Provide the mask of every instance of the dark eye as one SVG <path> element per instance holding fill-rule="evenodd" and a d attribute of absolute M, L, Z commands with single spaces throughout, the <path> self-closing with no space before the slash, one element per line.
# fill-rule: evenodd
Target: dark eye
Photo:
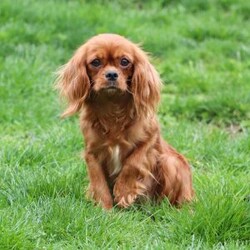
<path fill-rule="evenodd" d="M 120 62 L 120 65 L 124 67 L 128 66 L 130 62 L 128 62 L 130 61 L 125 58 L 122 58 Z"/>
<path fill-rule="evenodd" d="M 98 59 L 94 59 L 90 64 L 95 67 L 99 67 L 101 65 L 101 61 Z"/>

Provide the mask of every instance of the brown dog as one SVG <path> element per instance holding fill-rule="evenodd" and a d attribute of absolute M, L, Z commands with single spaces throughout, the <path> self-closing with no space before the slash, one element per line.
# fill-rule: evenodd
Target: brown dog
<path fill-rule="evenodd" d="M 166 196 L 172 204 L 179 204 L 192 199 L 193 195 L 191 172 L 189 165 L 185 158 L 163 140 L 160 135 L 159 125 L 156 118 L 155 109 L 159 101 L 161 82 L 158 74 L 149 61 L 147 54 L 138 46 L 121 36 L 112 34 L 102 34 L 92 38 L 79 48 L 69 62 L 60 69 L 57 85 L 62 95 L 66 97 L 69 105 L 63 116 L 71 115 L 79 111 L 81 128 L 86 144 L 85 157 L 87 164 L 90 183 L 88 193 L 96 202 L 101 204 L 103 208 L 108 209 L 112 208 L 114 200 L 121 207 L 127 207 L 140 198 L 144 197 L 156 200 L 160 200 Z"/>

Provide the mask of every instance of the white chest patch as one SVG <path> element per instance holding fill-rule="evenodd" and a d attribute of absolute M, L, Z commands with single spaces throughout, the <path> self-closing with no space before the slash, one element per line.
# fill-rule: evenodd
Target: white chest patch
<path fill-rule="evenodd" d="M 113 171 L 111 175 L 115 175 L 119 173 L 121 169 L 122 165 L 121 167 L 120 152 L 120 148 L 117 144 L 113 149 L 112 161 L 113 165 Z"/>

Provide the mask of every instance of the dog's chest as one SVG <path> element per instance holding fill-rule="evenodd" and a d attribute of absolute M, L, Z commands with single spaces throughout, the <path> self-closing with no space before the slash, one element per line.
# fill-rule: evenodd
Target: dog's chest
<path fill-rule="evenodd" d="M 111 167 L 110 165 L 111 169 L 110 174 L 112 176 L 116 175 L 120 172 L 122 167 L 121 160 L 121 154 L 119 145 L 114 145 L 116 146 L 112 147 L 111 160 Z"/>

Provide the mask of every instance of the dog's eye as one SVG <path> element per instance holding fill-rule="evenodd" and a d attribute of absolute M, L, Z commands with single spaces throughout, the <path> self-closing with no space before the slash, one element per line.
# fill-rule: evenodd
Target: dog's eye
<path fill-rule="evenodd" d="M 94 59 L 90 64 L 95 67 L 99 67 L 101 65 L 101 61 L 98 59 Z"/>
<path fill-rule="evenodd" d="M 128 62 L 130 61 L 125 58 L 122 58 L 120 62 L 120 64 L 123 68 L 124 67 L 128 66 L 130 62 Z"/>

